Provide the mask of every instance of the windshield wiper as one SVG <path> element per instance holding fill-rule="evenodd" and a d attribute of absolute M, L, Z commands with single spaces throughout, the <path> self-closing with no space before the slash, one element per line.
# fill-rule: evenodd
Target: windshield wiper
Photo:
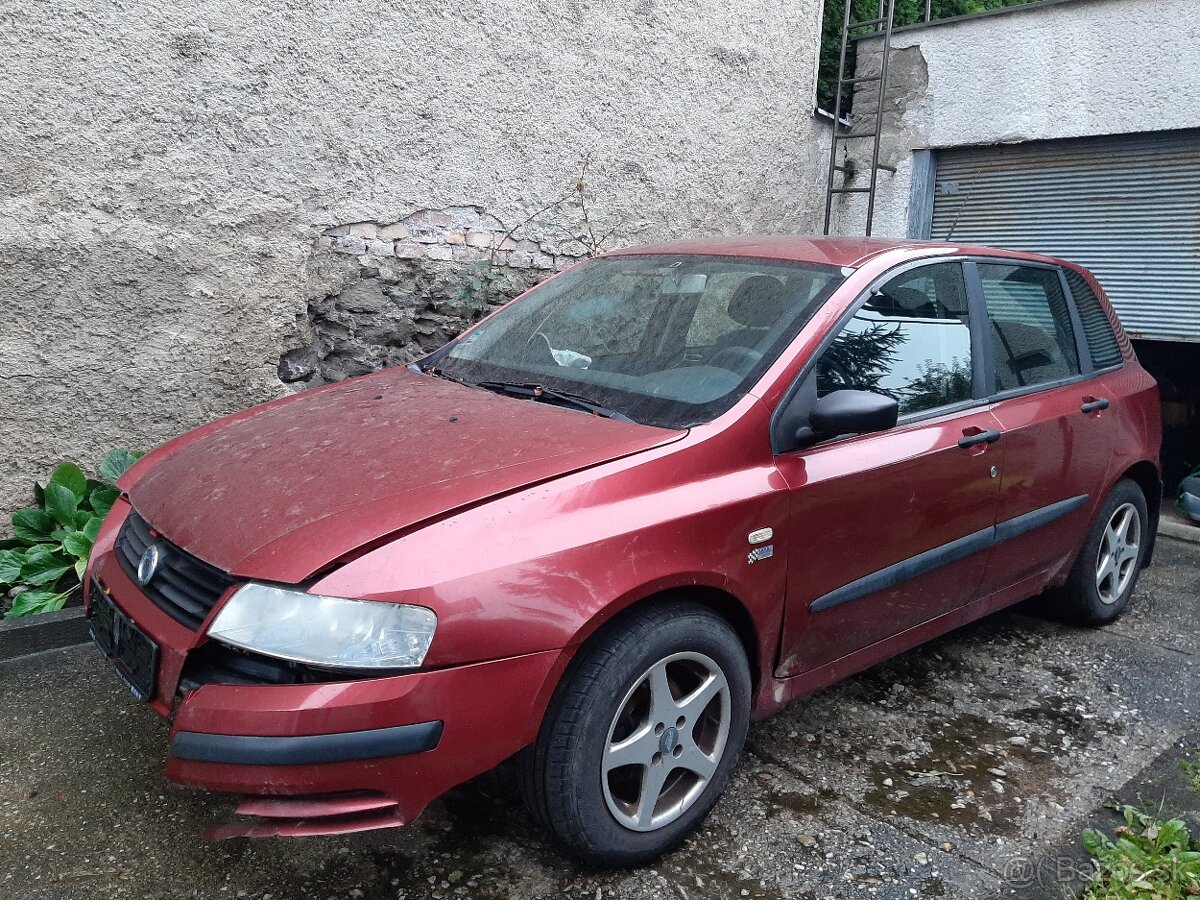
<path fill-rule="evenodd" d="M 485 380 L 469 384 L 477 387 L 546 402 L 555 402 L 601 416 L 627 422 L 635 422 L 630 417 L 599 404 L 581 395 L 549 388 L 534 383 Z"/>
<path fill-rule="evenodd" d="M 454 382 L 464 386 L 481 388 L 536 400 L 556 401 L 560 404 L 585 411 L 597 415 L 622 421 L 635 422 L 632 418 L 595 402 L 578 394 L 552 389 L 532 382 L 514 382 L 491 380 L 473 382 L 450 375 L 435 365 L 426 367 L 416 366 L 416 370 L 422 373 Z"/>
<path fill-rule="evenodd" d="M 465 386 L 470 387 L 475 386 L 470 382 L 451 375 L 434 365 L 423 367 L 414 363 L 410 368 L 420 373 L 450 381 Z"/>

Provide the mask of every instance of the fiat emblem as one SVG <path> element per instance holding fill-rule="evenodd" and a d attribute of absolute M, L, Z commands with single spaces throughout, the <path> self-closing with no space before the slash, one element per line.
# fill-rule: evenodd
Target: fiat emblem
<path fill-rule="evenodd" d="M 137 570 L 137 580 L 140 586 L 146 586 L 154 577 L 162 560 L 162 553 L 158 544 L 151 544 L 141 556 Z"/>

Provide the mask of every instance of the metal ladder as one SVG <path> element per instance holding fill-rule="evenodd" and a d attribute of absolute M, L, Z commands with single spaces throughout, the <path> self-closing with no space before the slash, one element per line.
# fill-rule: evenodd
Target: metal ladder
<path fill-rule="evenodd" d="M 833 129 L 831 140 L 825 205 L 824 234 L 829 235 L 834 196 L 844 194 L 867 194 L 866 235 L 870 237 L 872 230 L 878 169 L 894 172 L 895 168 L 879 164 L 879 155 L 891 38 L 896 0 L 879 0 L 878 15 L 874 20 L 852 21 L 854 0 L 846 0 L 838 69 Z M 845 69 L 847 50 L 851 32 L 861 28 L 872 28 L 871 34 L 882 35 L 880 74 L 861 77 L 846 77 Z M 874 115 L 874 125 L 871 131 L 854 132 L 852 126 L 841 132 L 843 96 L 846 86 L 878 82 L 878 92 Z M 869 138 L 873 143 L 868 187 L 847 187 L 844 176 L 850 168 L 837 162 L 839 149 L 848 141 Z M 842 186 L 834 186 L 837 172 L 843 173 Z M 926 18 L 929 19 L 929 2 L 926 6 Z"/>

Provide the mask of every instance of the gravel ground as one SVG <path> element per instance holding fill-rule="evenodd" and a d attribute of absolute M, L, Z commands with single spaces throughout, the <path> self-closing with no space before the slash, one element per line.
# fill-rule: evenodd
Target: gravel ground
<path fill-rule="evenodd" d="M 1029 887 L 1011 877 L 1073 835 L 1087 815 L 1200 720 L 1200 680 L 1196 676 L 1200 623 L 1192 605 L 1200 592 L 1200 546 L 1162 538 L 1154 567 L 1143 574 L 1134 609 L 1118 625 L 1097 631 L 1069 628 L 1036 618 L 1036 603 L 991 617 L 848 680 L 752 728 L 748 749 L 734 782 L 702 831 L 656 866 L 618 874 L 584 869 L 561 859 L 532 826 L 503 767 L 449 794 L 409 828 L 348 837 L 209 844 L 198 837 L 206 826 L 230 816 L 232 799 L 179 789 L 162 776 L 167 727 L 149 710 L 136 705 L 93 648 L 83 645 L 0 664 L 0 898 L 270 898 L 655 898 L 974 898 L 1027 895 Z"/>

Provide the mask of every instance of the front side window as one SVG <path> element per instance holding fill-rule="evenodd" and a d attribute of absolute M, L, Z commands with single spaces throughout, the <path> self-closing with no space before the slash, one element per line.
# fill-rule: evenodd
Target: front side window
<path fill-rule="evenodd" d="M 1002 392 L 1058 381 L 1080 373 L 1077 347 L 1067 305 L 1057 270 L 1020 265 L 980 264 L 978 269 L 990 322 L 995 366 L 996 392 Z"/>
<path fill-rule="evenodd" d="M 930 265 L 897 276 L 872 295 L 823 353 L 816 367 L 817 397 L 824 396 L 837 390 L 848 389 L 871 391 L 891 397 L 898 402 L 901 415 L 923 412 L 972 398 L 972 361 L 968 303 L 962 267 L 957 262 Z"/>
<path fill-rule="evenodd" d="M 812 315 L 845 279 L 840 269 L 826 265 L 735 257 L 669 254 L 612 256 L 592 260 L 554 279 L 504 309 L 433 360 L 438 372 L 465 383 L 501 389 L 503 385 L 534 385 L 575 396 L 637 422 L 676 428 L 708 421 L 733 406 L 777 358 Z"/>
<path fill-rule="evenodd" d="M 1081 274 L 1071 269 L 1066 269 L 1065 274 L 1079 314 L 1086 342 L 1088 346 L 1094 367 L 1100 369 L 1117 365 L 1122 362 L 1122 354 L 1112 326 L 1096 295 Z"/>

